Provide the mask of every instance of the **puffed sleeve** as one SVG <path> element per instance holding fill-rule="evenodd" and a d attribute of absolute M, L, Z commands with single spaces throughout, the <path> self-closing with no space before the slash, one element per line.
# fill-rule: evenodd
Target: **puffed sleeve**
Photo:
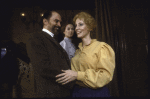
<path fill-rule="evenodd" d="M 112 48 L 107 44 L 103 42 L 102 42 L 100 46 L 101 46 L 98 53 L 97 54 L 98 61 L 95 69 L 88 69 L 84 72 L 80 71 L 78 71 L 78 75 L 77 80 L 80 80 L 81 81 L 87 86 L 94 89 L 102 87 L 109 83 L 112 79 L 113 77 L 115 66 L 115 54 Z"/>

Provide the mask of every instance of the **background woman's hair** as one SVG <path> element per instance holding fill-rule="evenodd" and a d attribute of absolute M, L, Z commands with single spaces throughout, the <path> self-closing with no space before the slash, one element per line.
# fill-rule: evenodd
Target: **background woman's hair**
<path fill-rule="evenodd" d="M 73 23 L 71 22 L 67 22 L 63 24 L 62 23 L 61 32 L 63 33 L 65 31 L 66 27 L 68 24 L 72 24 L 74 27 L 75 30 L 75 27 Z"/>
<path fill-rule="evenodd" d="M 72 24 L 74 28 L 74 35 L 75 33 L 75 27 L 73 23 L 71 22 L 67 22 L 63 24 L 62 23 L 61 32 L 63 35 L 64 36 L 65 36 L 63 32 L 65 31 L 66 27 L 68 24 Z"/>

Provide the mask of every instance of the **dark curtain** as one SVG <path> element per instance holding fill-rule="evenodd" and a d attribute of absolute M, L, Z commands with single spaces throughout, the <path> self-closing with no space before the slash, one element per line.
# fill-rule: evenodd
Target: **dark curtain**
<path fill-rule="evenodd" d="M 117 48 L 119 47 L 116 47 L 115 42 L 116 41 L 117 44 L 118 42 L 118 40 L 115 40 L 115 34 L 113 31 L 113 27 L 110 10 L 109 2 L 106 0 L 96 0 L 96 15 L 97 27 L 96 36 L 97 40 L 102 41 L 107 43 L 114 49 L 116 56 L 116 62 L 118 59 L 117 56 L 117 50 L 118 50 Z M 109 91 L 110 89 L 111 96 L 119 96 L 119 91 L 118 84 L 121 82 L 119 82 L 120 80 L 118 80 L 118 76 L 117 75 L 119 67 L 118 69 L 118 67 L 119 63 L 117 61 L 116 64 L 116 66 L 113 79 L 109 85 L 108 84 Z M 121 74 L 120 76 L 120 79 L 122 78 Z M 120 55 L 119 53 L 118 55 Z"/>
<path fill-rule="evenodd" d="M 97 28 L 96 37 L 99 41 L 103 41 L 107 43 L 114 49 L 116 57 L 116 66 L 113 79 L 110 84 L 109 82 L 108 88 L 110 89 L 111 96 L 147 96 L 148 94 L 148 68 L 147 63 L 148 47 L 148 30 L 147 32 L 148 24 L 148 13 L 147 0 L 143 1 L 139 2 L 139 1 L 135 2 L 131 1 L 113 0 L 95 0 L 96 8 L 96 14 Z"/>

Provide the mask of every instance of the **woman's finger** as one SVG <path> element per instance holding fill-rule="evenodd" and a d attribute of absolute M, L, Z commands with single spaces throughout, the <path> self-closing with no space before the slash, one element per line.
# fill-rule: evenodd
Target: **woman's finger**
<path fill-rule="evenodd" d="M 61 70 L 62 72 L 66 72 L 66 70 Z"/>
<path fill-rule="evenodd" d="M 57 75 L 55 76 L 57 77 L 65 76 L 65 73 L 62 73 Z"/>
<path fill-rule="evenodd" d="M 68 78 L 66 78 L 60 81 L 57 82 L 59 83 L 64 83 L 68 81 Z"/>
<path fill-rule="evenodd" d="M 70 82 L 70 80 L 68 80 L 63 83 L 61 84 L 64 85 Z"/>
<path fill-rule="evenodd" d="M 65 76 L 63 77 L 61 77 L 56 80 L 56 82 L 58 82 L 62 80 L 68 78 Z"/>

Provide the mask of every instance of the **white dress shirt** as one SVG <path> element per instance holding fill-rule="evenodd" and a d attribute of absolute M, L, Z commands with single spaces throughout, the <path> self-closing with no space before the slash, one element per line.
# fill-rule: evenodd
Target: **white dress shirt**
<path fill-rule="evenodd" d="M 54 34 L 48 30 L 43 28 L 42 31 L 46 32 L 48 34 L 53 37 L 54 37 Z"/>

